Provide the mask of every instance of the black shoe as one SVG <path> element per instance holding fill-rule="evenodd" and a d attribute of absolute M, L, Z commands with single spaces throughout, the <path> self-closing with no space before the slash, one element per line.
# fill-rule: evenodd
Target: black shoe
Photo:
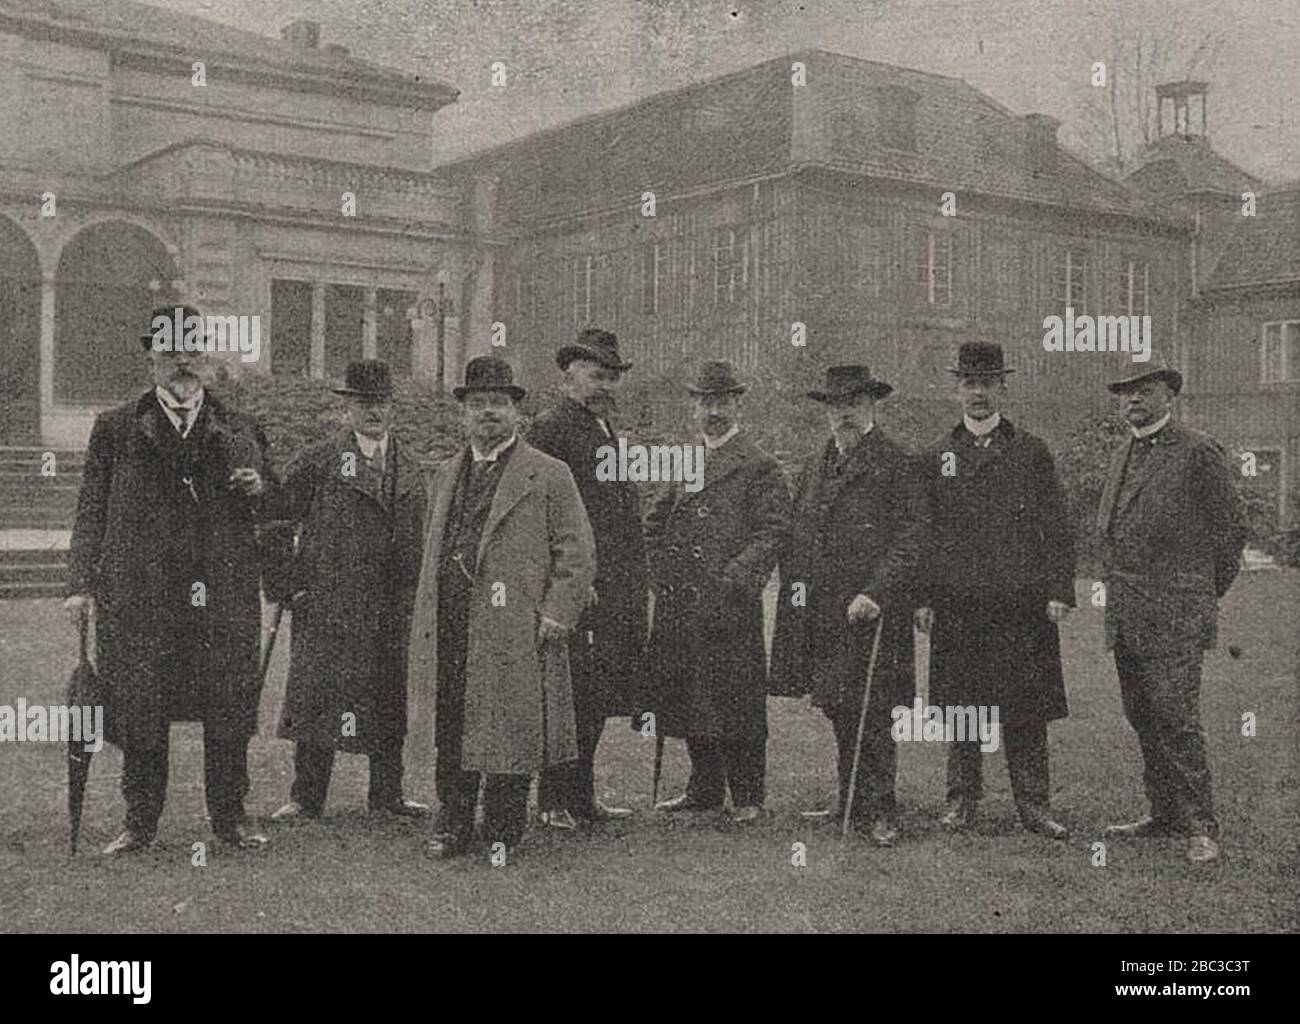
<path fill-rule="evenodd" d="M 250 829 L 242 823 L 231 825 L 225 825 L 213 828 L 218 840 L 225 844 L 240 849 L 258 849 L 269 844 L 268 836 Z"/>
<path fill-rule="evenodd" d="M 389 803 L 376 806 L 372 805 L 370 809 L 372 813 L 384 813 L 400 817 L 413 818 L 425 818 L 431 813 L 428 805 L 403 798 L 399 798 Z"/>
<path fill-rule="evenodd" d="M 878 847 L 887 848 L 894 846 L 899 836 L 897 829 L 886 819 L 880 818 L 869 823 L 861 822 L 852 823 L 853 830 Z"/>
<path fill-rule="evenodd" d="M 105 856 L 112 856 L 143 851 L 153 843 L 153 836 L 147 837 L 130 829 L 125 830 L 102 851 Z"/>
<path fill-rule="evenodd" d="M 585 816 L 588 821 L 596 823 L 632 817 L 634 811 L 630 808 L 608 806 L 597 800 Z"/>
<path fill-rule="evenodd" d="M 697 800 L 689 793 L 684 793 L 679 796 L 662 801 L 656 805 L 655 810 L 672 813 L 673 812 L 688 811 L 705 812 L 721 810 L 721 804 L 705 804 Z"/>
<path fill-rule="evenodd" d="M 1043 836 L 1050 839 L 1061 841 L 1068 839 L 1069 833 L 1066 827 L 1051 817 L 1049 811 L 1043 810 L 1033 813 L 1029 813 L 1022 816 L 1022 824 L 1026 830 Z"/>
<path fill-rule="evenodd" d="M 1152 817 L 1148 815 L 1132 822 L 1107 826 L 1104 834 L 1108 838 L 1131 838 L 1140 839 L 1169 837 L 1179 835 L 1181 831 L 1169 823 Z"/>
<path fill-rule="evenodd" d="M 944 814 L 940 820 L 940 824 L 946 829 L 953 831 L 962 831 L 971 828 L 975 822 L 977 805 L 975 801 L 962 798 L 949 801 Z"/>

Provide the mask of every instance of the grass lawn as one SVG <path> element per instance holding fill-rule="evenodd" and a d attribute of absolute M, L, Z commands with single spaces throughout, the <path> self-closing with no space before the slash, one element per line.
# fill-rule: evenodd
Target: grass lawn
<path fill-rule="evenodd" d="M 1223 862 L 1207 869 L 1187 865 L 1177 843 L 1107 843 L 1105 866 L 1094 866 L 1091 847 L 1109 821 L 1130 819 L 1145 810 L 1137 740 L 1123 719 L 1113 661 L 1102 649 L 1100 612 L 1084 604 L 1062 628 L 1071 716 L 1051 727 L 1053 802 L 1072 839 L 1055 845 L 1018 827 L 1002 752 L 986 755 L 986 796 L 975 833 L 951 838 L 938 829 L 945 747 L 935 743 L 906 743 L 900 753 L 899 786 L 904 841 L 885 851 L 801 820 L 799 809 L 830 804 L 835 790 L 833 736 L 823 717 L 801 701 L 770 700 L 768 819 L 744 832 L 713 822 L 684 823 L 649 810 L 653 744 L 618 722 L 610 724 L 598 756 L 598 790 L 637 809 L 637 816 L 586 835 L 531 832 L 509 865 L 495 869 L 478 860 L 435 864 L 421 856 L 421 825 L 375 822 L 365 814 L 365 758 L 339 757 L 325 818 L 316 824 L 271 828 L 272 846 L 254 854 L 209 852 L 206 867 L 191 867 L 191 843 L 207 841 L 198 726 L 174 727 L 170 788 L 156 852 L 108 861 L 96 852 L 122 828 L 121 754 L 108 747 L 93 762 L 80 855 L 67 853 L 65 752 L 61 744 L 0 743 L 0 927 L 5 931 L 185 932 L 190 931 L 704 931 L 1273 932 L 1296 929 L 1300 870 L 1297 858 L 1297 619 L 1300 573 L 1257 572 L 1240 578 L 1222 608 L 1220 648 L 1206 657 L 1202 704 L 1222 832 Z M 0 704 L 61 702 L 76 645 L 56 601 L 0 601 Z M 287 798 L 291 775 L 291 745 L 273 737 L 287 670 L 287 635 L 281 637 L 264 696 L 261 733 L 251 744 L 249 813 L 264 819 Z M 682 743 L 669 741 L 662 794 L 679 792 L 688 771 Z M 433 802 L 431 779 L 407 778 L 407 794 Z M 1257 716 L 1256 736 L 1240 735 L 1244 712 Z M 794 843 L 806 844 L 806 866 L 792 866 Z M 1228 657 L 1228 644 L 1242 648 L 1240 660 Z"/>

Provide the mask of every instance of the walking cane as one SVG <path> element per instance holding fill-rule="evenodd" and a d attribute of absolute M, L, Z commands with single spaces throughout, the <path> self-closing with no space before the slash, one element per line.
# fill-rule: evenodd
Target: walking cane
<path fill-rule="evenodd" d="M 849 831 L 851 811 L 854 800 L 869 701 L 871 693 L 872 683 L 884 621 L 883 610 L 878 618 L 869 661 L 866 681 L 858 723 L 852 768 L 843 813 L 841 838 L 846 839 Z"/>

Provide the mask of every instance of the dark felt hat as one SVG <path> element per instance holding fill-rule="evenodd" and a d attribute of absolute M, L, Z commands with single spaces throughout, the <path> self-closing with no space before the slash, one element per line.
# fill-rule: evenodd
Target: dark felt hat
<path fill-rule="evenodd" d="M 692 395 L 744 394 L 749 388 L 737 379 L 733 365 L 727 360 L 711 360 L 702 363 L 698 369 L 695 381 L 687 385 L 687 389 Z"/>
<path fill-rule="evenodd" d="M 1012 368 L 1005 367 L 1002 345 L 990 342 L 973 341 L 962 343 L 959 348 L 957 366 L 949 368 L 949 372 L 960 377 L 1001 377 L 1016 371 Z"/>
<path fill-rule="evenodd" d="M 1183 382 L 1181 372 L 1169 366 L 1162 354 L 1152 354 L 1151 358 L 1142 371 L 1134 376 L 1111 382 L 1107 386 L 1112 393 L 1120 393 L 1151 379 L 1162 379 L 1167 382 L 1175 394 L 1180 393 Z"/>
<path fill-rule="evenodd" d="M 575 360 L 589 360 L 609 368 L 621 371 L 629 369 L 633 363 L 622 361 L 618 351 L 617 337 L 614 333 L 595 328 L 587 328 L 580 333 L 576 342 L 560 348 L 556 355 L 556 361 L 561 370 L 565 370 Z"/>
<path fill-rule="evenodd" d="M 514 383 L 513 370 L 509 363 L 499 357 L 490 355 L 477 357 L 470 360 L 465 369 L 465 385 L 453 388 L 453 394 L 459 400 L 471 392 L 499 391 L 508 394 L 517 402 L 526 395 L 526 390 Z"/>
<path fill-rule="evenodd" d="M 182 332 L 190 318 L 197 317 L 206 325 L 200 310 L 193 306 L 172 304 L 172 305 L 154 307 L 150 314 L 149 321 L 149 330 L 138 337 L 143 349 L 147 351 L 151 351 L 154 335 L 154 323 L 161 318 L 172 324 L 174 329 L 176 315 L 179 309 L 181 321 Z M 183 333 L 181 339 L 173 338 L 173 347 L 181 342 L 183 338 Z M 206 326 L 204 332 L 206 338 Z"/>
<path fill-rule="evenodd" d="M 826 371 L 826 382 L 824 390 L 812 390 L 807 393 L 810 398 L 820 402 L 833 402 L 853 397 L 860 394 L 868 394 L 874 399 L 881 399 L 893 392 L 892 385 L 873 377 L 867 364 L 849 364 L 829 367 Z"/>
<path fill-rule="evenodd" d="M 371 359 L 352 362 L 346 368 L 344 386 L 331 389 L 337 394 L 355 397 L 382 399 L 391 398 L 393 392 L 390 367 L 385 361 Z"/>

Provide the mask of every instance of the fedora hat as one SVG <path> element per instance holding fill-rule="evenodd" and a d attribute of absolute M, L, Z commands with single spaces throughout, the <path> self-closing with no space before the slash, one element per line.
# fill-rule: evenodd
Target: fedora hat
<path fill-rule="evenodd" d="M 371 359 L 352 362 L 346 368 L 344 386 L 331 389 L 337 394 L 355 397 L 383 399 L 391 398 L 392 390 L 391 370 L 388 364 L 380 360 Z"/>
<path fill-rule="evenodd" d="M 196 307 L 188 305 L 172 304 L 153 308 L 149 317 L 149 330 L 139 335 L 139 340 L 143 349 L 147 351 L 151 350 L 155 332 L 153 325 L 155 321 L 161 318 L 174 325 L 176 316 L 179 311 L 182 331 L 192 316 L 199 318 L 203 327 L 203 335 L 206 340 L 206 322 L 200 312 Z M 178 339 L 173 339 L 175 345 Z"/>
<path fill-rule="evenodd" d="M 686 386 L 690 393 L 697 396 L 727 394 L 744 394 L 749 387 L 737 379 L 733 365 L 727 360 L 709 360 L 700 365 L 694 382 Z"/>
<path fill-rule="evenodd" d="M 477 357 L 470 360 L 465 369 L 465 384 L 452 389 L 456 399 L 463 399 L 465 395 L 473 392 L 496 391 L 508 394 L 517 402 L 526 395 L 525 389 L 515 384 L 511 365 L 502 358 L 490 355 Z"/>
<path fill-rule="evenodd" d="M 1148 366 L 1137 375 L 1111 382 L 1107 386 L 1112 393 L 1120 393 L 1151 379 L 1164 379 L 1176 395 L 1180 392 L 1183 382 L 1181 373 L 1168 365 L 1162 354 L 1153 354 Z"/>
<path fill-rule="evenodd" d="M 824 390 L 812 390 L 807 392 L 807 396 L 819 402 L 831 402 L 846 399 L 865 393 L 878 401 L 893 392 L 893 387 L 888 383 L 873 377 L 867 364 L 849 364 L 828 367 L 826 371 L 826 381 Z"/>
<path fill-rule="evenodd" d="M 977 341 L 963 342 L 959 347 L 957 366 L 949 368 L 949 372 L 960 377 L 974 376 L 979 377 L 1003 376 L 1015 372 L 1014 368 L 1005 367 L 1002 346 L 995 343 Z"/>
<path fill-rule="evenodd" d="M 565 370 L 575 360 L 588 360 L 618 371 L 625 371 L 632 366 L 632 362 L 622 362 L 618 350 L 617 338 L 614 333 L 595 328 L 587 328 L 580 333 L 575 343 L 561 347 L 556 353 L 556 362 L 561 370 Z"/>

